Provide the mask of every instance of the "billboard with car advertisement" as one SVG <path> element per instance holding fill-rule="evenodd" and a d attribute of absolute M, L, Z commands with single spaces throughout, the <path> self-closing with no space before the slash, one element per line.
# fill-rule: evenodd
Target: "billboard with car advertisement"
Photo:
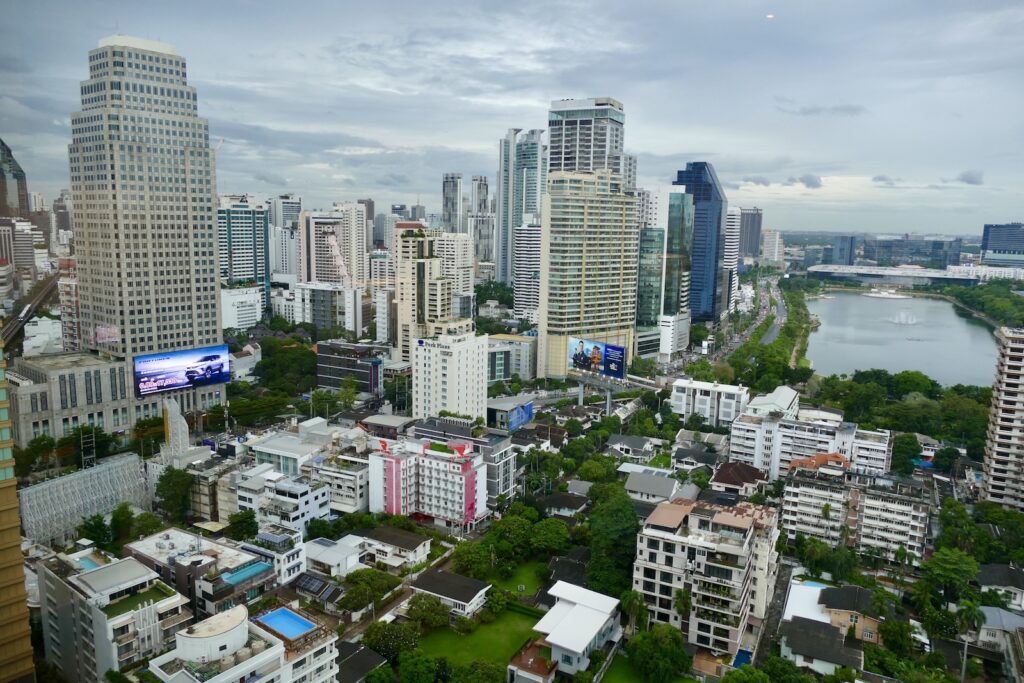
<path fill-rule="evenodd" d="M 568 345 L 568 369 L 583 372 L 590 372 L 621 379 L 625 377 L 625 351 L 622 347 L 595 341 L 570 337 Z"/>
<path fill-rule="evenodd" d="M 135 396 L 140 397 L 196 386 L 230 382 L 229 354 L 227 345 L 214 346 L 138 356 L 134 357 Z"/>

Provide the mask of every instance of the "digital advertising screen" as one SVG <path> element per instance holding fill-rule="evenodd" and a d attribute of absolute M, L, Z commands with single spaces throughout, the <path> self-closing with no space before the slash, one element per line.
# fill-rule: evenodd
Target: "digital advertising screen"
<path fill-rule="evenodd" d="M 592 372 L 607 376 L 621 379 L 625 377 L 625 351 L 622 347 L 595 341 L 570 337 L 568 347 L 568 369 L 584 372 Z"/>
<path fill-rule="evenodd" d="M 214 346 L 138 356 L 134 358 L 135 393 L 138 398 L 159 393 L 202 385 L 225 383 L 230 381 L 229 354 L 227 345 Z"/>

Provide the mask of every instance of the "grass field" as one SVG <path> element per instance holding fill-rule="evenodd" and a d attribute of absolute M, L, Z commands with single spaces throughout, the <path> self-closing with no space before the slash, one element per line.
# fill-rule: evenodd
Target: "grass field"
<path fill-rule="evenodd" d="M 641 683 L 642 679 L 632 668 L 627 658 L 622 656 L 616 656 L 602 680 L 602 683 Z M 672 683 L 688 683 L 693 680 L 685 677 L 678 677 Z"/>
<path fill-rule="evenodd" d="M 671 461 L 671 455 L 667 453 L 663 453 L 652 458 L 648 464 L 651 467 L 666 468 L 670 468 L 672 464 Z"/>
<path fill-rule="evenodd" d="M 495 578 L 491 580 L 494 585 L 513 592 L 517 594 L 519 585 L 525 585 L 526 589 L 523 594 L 529 596 L 534 595 L 540 587 L 541 581 L 537 575 L 537 568 L 541 566 L 545 566 L 545 563 L 538 561 L 531 561 L 518 566 L 514 574 L 507 579 Z"/>
<path fill-rule="evenodd" d="M 454 665 L 468 664 L 476 660 L 485 660 L 505 665 L 520 648 L 530 636 L 533 627 L 538 618 L 516 613 L 506 610 L 501 614 L 497 620 L 489 624 L 482 624 L 471 634 L 462 636 L 447 628 L 439 629 L 428 634 L 420 639 L 419 650 L 432 657 L 445 657 Z"/>

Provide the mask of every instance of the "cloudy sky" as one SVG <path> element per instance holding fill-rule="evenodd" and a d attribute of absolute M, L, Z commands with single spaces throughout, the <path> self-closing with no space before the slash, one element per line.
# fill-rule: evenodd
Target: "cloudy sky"
<path fill-rule="evenodd" d="M 783 229 L 980 233 L 982 223 L 1024 219 L 1024 4 L 1016 1 L 862 0 L 855 2 L 730 1 L 536 2 L 244 2 L 233 0 L 167 3 L 7 0 L 0 25 L 0 133 L 29 174 L 30 188 L 51 197 L 68 184 L 69 113 L 78 110 L 78 82 L 87 76 L 87 52 L 104 36 L 120 32 L 170 42 L 188 59 L 190 81 L 198 87 L 200 114 L 209 118 L 218 154 L 218 189 L 222 192 L 299 192 L 311 207 L 369 196 L 381 204 L 420 202 L 437 211 L 443 171 L 495 176 L 498 140 L 508 127 L 543 128 L 551 99 L 610 95 L 625 103 L 627 150 L 638 154 L 641 185 L 663 187 L 688 160 L 712 161 L 734 205 L 763 207 L 767 226 Z"/>

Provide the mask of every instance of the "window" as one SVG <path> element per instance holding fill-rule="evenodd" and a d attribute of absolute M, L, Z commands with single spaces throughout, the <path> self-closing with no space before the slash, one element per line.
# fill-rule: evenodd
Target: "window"
<path fill-rule="evenodd" d="M 850 624 L 857 624 L 859 619 L 859 615 L 857 614 L 851 614 L 849 620 Z"/>
<path fill-rule="evenodd" d="M 571 655 L 562 653 L 562 663 L 567 665 L 571 665 L 574 663 Z"/>
<path fill-rule="evenodd" d="M 865 628 L 862 632 L 862 640 L 874 640 L 875 635 L 873 631 Z"/>

